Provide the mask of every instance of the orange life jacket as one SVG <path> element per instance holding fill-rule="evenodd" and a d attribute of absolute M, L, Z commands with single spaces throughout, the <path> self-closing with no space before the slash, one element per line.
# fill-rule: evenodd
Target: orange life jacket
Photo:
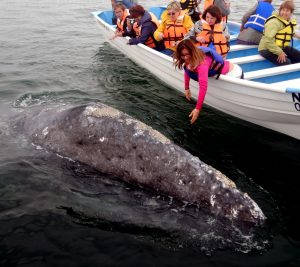
<path fill-rule="evenodd" d="M 205 0 L 204 3 L 204 10 L 206 10 L 209 6 L 213 5 L 214 1 L 215 0 Z"/>
<path fill-rule="evenodd" d="M 144 44 L 149 47 L 151 48 L 155 48 L 156 46 L 156 42 L 153 36 L 149 36 L 149 37 Z M 136 37 L 139 37 L 141 34 L 141 25 L 140 27 L 136 21 L 133 25 L 133 30 L 135 31 L 136 35 Z M 151 17 L 151 21 L 158 27 L 160 23 L 156 16 L 151 12 L 149 12 L 149 13 Z"/>
<path fill-rule="evenodd" d="M 119 19 L 118 17 L 117 22 L 117 30 L 122 32 L 123 34 L 124 32 L 124 23 L 126 19 L 127 16 L 129 16 L 129 10 L 127 9 L 125 9 L 123 13 L 123 15 L 122 19 Z"/>
<path fill-rule="evenodd" d="M 181 11 L 180 15 L 179 16 L 175 22 L 168 22 L 163 33 L 163 37 L 165 48 L 174 50 L 177 41 L 181 41 L 184 37 L 184 36 L 187 32 L 186 28 L 183 25 L 183 20 L 185 15 L 186 17 L 186 11 Z"/>
<path fill-rule="evenodd" d="M 224 34 L 223 33 L 223 25 L 219 23 L 214 25 L 213 31 L 210 26 L 206 21 L 202 20 L 202 25 L 203 29 L 199 34 L 198 32 L 197 37 L 203 37 L 205 40 L 205 42 L 197 45 L 207 46 L 205 47 L 207 47 L 211 44 L 213 44 L 216 49 L 217 53 L 218 53 L 223 56 L 224 56 L 228 53 L 229 49 L 229 43 Z"/>

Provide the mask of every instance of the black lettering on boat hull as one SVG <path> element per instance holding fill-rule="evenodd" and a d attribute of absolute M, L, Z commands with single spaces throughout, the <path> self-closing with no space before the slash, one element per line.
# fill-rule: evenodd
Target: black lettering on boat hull
<path fill-rule="evenodd" d="M 292 97 L 294 104 L 296 110 L 299 111 L 300 111 L 300 93 L 292 93 Z"/>

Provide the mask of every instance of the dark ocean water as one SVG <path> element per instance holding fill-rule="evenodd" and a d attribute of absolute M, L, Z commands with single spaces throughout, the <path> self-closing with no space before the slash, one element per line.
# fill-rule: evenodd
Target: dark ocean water
<path fill-rule="evenodd" d="M 230 266 L 300 266 L 300 222 L 298 212 L 300 189 L 300 141 L 236 119 L 205 106 L 199 121 L 191 127 L 187 116 L 194 105 L 185 101 L 183 96 L 162 84 L 146 71 L 142 69 L 104 42 L 102 33 L 89 13 L 98 9 L 109 7 L 109 1 L 49 0 L 1 0 L 0 5 L 0 185 L 0 266 Z M 199 210 L 156 193 L 122 183 L 117 177 L 110 177 L 81 164 L 64 159 L 33 146 L 22 133 L 12 133 L 10 125 L 15 115 L 33 106 L 61 105 L 68 104 L 80 105 L 97 101 L 104 103 L 125 112 L 158 130 L 186 150 L 230 177 L 242 191 L 247 192 L 261 207 L 268 219 L 264 227 L 248 232 L 209 218 L 206 222 Z M 244 11 L 256 1 L 245 3 L 232 1 L 232 18 L 238 21 Z M 165 1 L 139 1 L 147 6 Z"/>

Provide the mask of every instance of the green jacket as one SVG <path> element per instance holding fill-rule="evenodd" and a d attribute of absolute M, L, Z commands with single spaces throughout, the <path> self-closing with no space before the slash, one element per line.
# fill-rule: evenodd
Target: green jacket
<path fill-rule="evenodd" d="M 284 25 L 279 20 L 274 18 L 266 22 L 264 29 L 263 37 L 262 37 L 260 42 L 258 48 L 259 51 L 263 50 L 267 50 L 274 54 L 279 55 L 283 52 L 281 48 L 275 44 L 275 36 L 278 32 L 284 28 Z M 278 11 L 274 11 L 272 15 L 274 15 L 279 16 Z"/>

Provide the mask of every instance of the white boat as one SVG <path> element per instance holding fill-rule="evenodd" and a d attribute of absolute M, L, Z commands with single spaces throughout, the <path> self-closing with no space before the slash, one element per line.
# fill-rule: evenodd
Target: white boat
<path fill-rule="evenodd" d="M 222 74 L 218 80 L 213 77 L 209 79 L 207 92 L 204 103 L 221 111 L 246 121 L 271 129 L 298 139 L 300 139 L 300 63 L 283 66 L 276 66 L 259 55 L 257 51 L 257 46 L 238 45 L 234 43 L 239 31 L 240 25 L 234 22 L 229 22 L 228 24 L 231 36 L 231 48 L 227 58 L 232 62 L 238 64 L 244 70 L 244 79 L 237 78 Z M 183 73 L 179 70 L 175 70 L 172 58 L 150 48 L 142 44 L 136 45 L 127 45 L 128 37 L 111 39 L 115 30 L 115 25 L 112 25 L 112 11 L 95 11 L 93 15 L 101 28 L 109 43 L 139 65 L 146 69 L 163 82 L 177 90 L 184 93 Z M 193 98 L 196 100 L 198 96 L 198 85 L 196 81 L 191 81 L 190 87 Z M 164 7 L 155 7 L 148 9 L 159 17 L 164 9 Z M 300 47 L 300 41 L 294 41 L 294 47 Z"/>

